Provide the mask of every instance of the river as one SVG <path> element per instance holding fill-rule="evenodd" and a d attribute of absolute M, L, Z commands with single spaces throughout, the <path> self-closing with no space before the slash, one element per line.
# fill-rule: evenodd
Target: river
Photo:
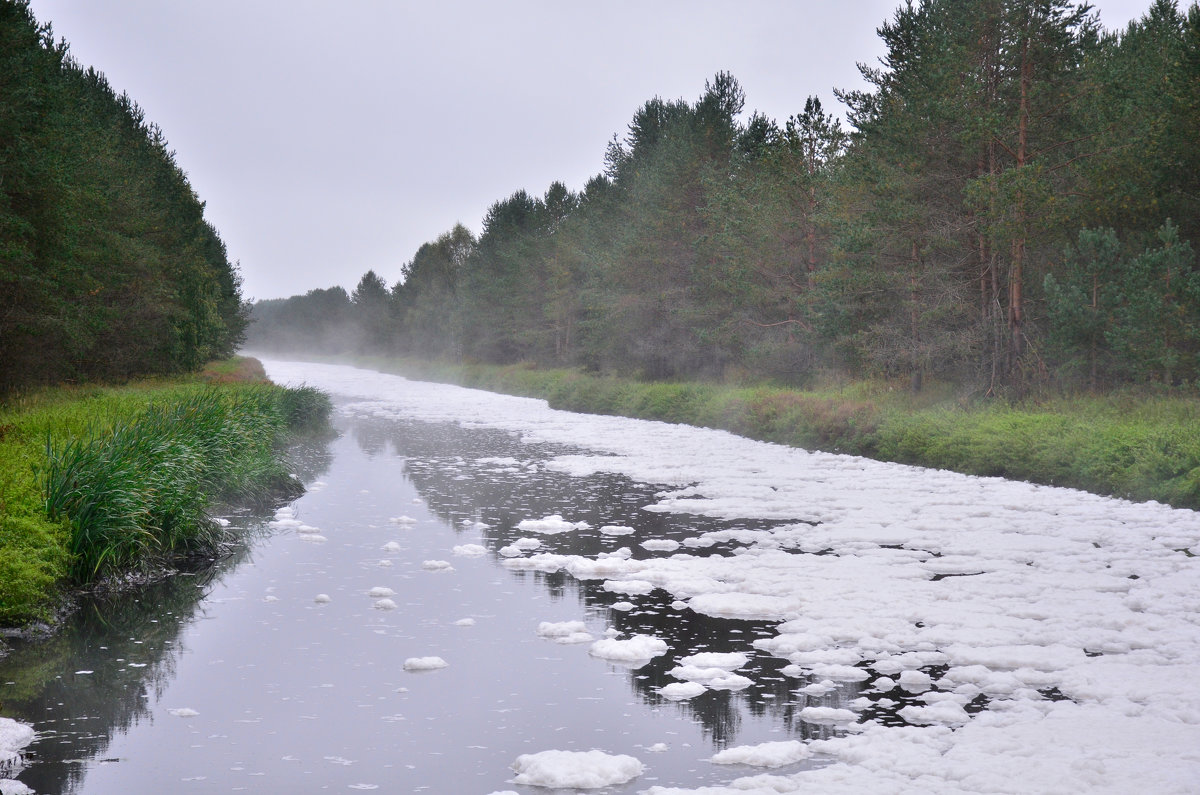
<path fill-rule="evenodd" d="M 958 791 L 1194 791 L 1200 776 L 1200 520 L 1196 513 L 1048 488 L 795 450 L 705 429 L 554 411 L 541 402 L 419 382 L 350 367 L 265 361 L 274 381 L 316 385 L 335 397 L 338 439 L 296 450 L 295 469 L 309 491 L 280 511 L 226 516 L 247 538 L 217 563 L 141 592 L 86 605 L 53 640 L 21 645 L 0 664 L 0 713 L 33 726 L 38 735 L 12 772 L 27 787 L 42 793 L 383 791 L 452 793 L 625 792 Z"/>

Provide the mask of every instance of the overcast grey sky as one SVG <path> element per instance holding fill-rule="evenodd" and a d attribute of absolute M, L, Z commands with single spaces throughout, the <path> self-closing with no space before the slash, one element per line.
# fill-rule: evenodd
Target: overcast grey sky
<path fill-rule="evenodd" d="M 654 96 L 694 101 L 717 70 L 730 71 L 746 90 L 746 112 L 757 110 L 781 122 L 816 94 L 828 110 L 841 114 L 831 89 L 861 87 L 855 62 L 875 63 L 883 51 L 875 31 L 901 0 L 686 0 L 575 2 L 555 0 L 389 2 L 385 0 L 31 0 L 35 16 L 68 41 L 76 60 L 104 72 L 116 91 L 126 91 L 163 130 L 233 259 L 240 262 L 247 299 L 282 297 L 339 284 L 350 290 L 369 268 L 393 284 L 418 247 L 460 222 L 477 234 L 488 206 L 522 188 L 540 196 L 555 179 L 576 190 L 602 169 L 605 145 L 614 133 L 622 136 L 637 107 Z M 1096 4 L 1104 27 L 1121 28 L 1148 9 L 1151 0 L 1100 0 Z"/>

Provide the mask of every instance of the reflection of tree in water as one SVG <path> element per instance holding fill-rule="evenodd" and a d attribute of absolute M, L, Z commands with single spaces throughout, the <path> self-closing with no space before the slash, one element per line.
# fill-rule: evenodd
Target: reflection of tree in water
<path fill-rule="evenodd" d="M 678 703 L 678 708 L 698 718 L 716 746 L 723 747 L 735 739 L 743 707 L 755 716 L 767 716 L 791 733 L 806 739 L 824 739 L 843 731 L 800 721 L 799 711 L 808 706 L 842 707 L 843 701 L 858 697 L 856 685 L 844 686 L 825 694 L 813 697 L 795 691 L 812 680 L 790 678 L 780 672 L 787 662 L 752 647 L 752 640 L 775 636 L 775 622 L 718 618 L 697 613 L 687 608 L 679 610 L 671 606 L 673 599 L 664 591 L 657 589 L 648 595 L 632 597 L 636 609 L 625 611 L 608 608 L 609 622 L 624 634 L 650 634 L 667 641 L 671 650 L 636 671 L 632 681 L 635 689 L 646 702 L 657 705 L 667 701 L 658 692 L 662 687 L 678 680 L 669 674 L 681 658 L 700 652 L 740 652 L 749 656 L 749 663 L 735 672 L 752 680 L 753 685 L 738 691 L 710 690 L 695 698 Z M 611 605 L 628 597 L 606 591 L 597 583 L 589 583 L 582 589 L 585 603 L 594 608 Z"/>
<path fill-rule="evenodd" d="M 39 793 L 77 791 L 90 765 L 101 758 L 116 733 L 124 733 L 150 716 L 149 707 L 173 680 L 180 655 L 178 640 L 185 628 L 203 616 L 202 598 L 229 573 L 252 557 L 252 537 L 264 532 L 265 522 L 273 515 L 274 506 L 257 509 L 239 509 L 227 514 L 242 541 L 228 546 L 225 554 L 214 560 L 194 560 L 191 566 L 160 582 L 121 593 L 96 594 L 85 598 L 52 636 L 40 640 L 11 641 L 12 652 L 0 661 L 0 700 L 4 715 L 33 725 L 39 735 L 27 750 L 26 767 L 19 779 Z M 288 450 L 294 471 L 307 483 L 327 471 L 330 461 L 328 443 L 302 442 Z"/>
<path fill-rule="evenodd" d="M 657 501 L 657 493 L 667 487 L 637 483 L 623 476 L 604 473 L 579 478 L 545 468 L 544 461 L 560 455 L 589 452 L 545 443 L 525 443 L 515 434 L 489 429 L 471 429 L 454 425 L 357 418 L 351 432 L 364 451 L 377 456 L 388 449 L 405 459 L 404 470 L 434 514 L 458 529 L 462 520 L 486 522 L 481 534 L 492 555 L 524 534 L 516 526 L 522 520 L 560 514 L 569 521 L 590 523 L 591 530 L 542 536 L 540 552 L 591 557 L 626 545 L 639 557 L 651 555 L 638 545 L 648 539 L 683 539 L 708 531 L 748 526 L 743 522 L 725 522 L 706 517 L 650 512 L 641 509 Z M 677 679 L 668 674 L 680 658 L 702 651 L 739 651 L 751 656 L 748 665 L 737 672 L 755 681 L 743 691 L 710 690 L 694 699 L 674 703 L 674 708 L 697 719 L 715 746 L 724 747 L 737 737 L 744 708 L 754 715 L 771 717 L 792 735 L 814 740 L 845 732 L 800 721 L 799 711 L 807 706 L 844 706 L 844 701 L 858 696 L 858 685 L 844 686 L 825 694 L 809 696 L 795 691 L 812 680 L 789 678 L 779 672 L 787 662 L 752 648 L 753 639 L 775 636 L 774 623 L 717 618 L 671 607 L 672 598 L 662 590 L 633 598 L 603 590 L 600 582 L 580 582 L 564 572 L 515 572 L 518 577 L 532 576 L 557 600 L 572 588 L 589 613 L 602 611 L 609 623 L 625 635 L 650 634 L 667 641 L 672 651 L 629 673 L 633 688 L 649 704 L 660 707 L 668 703 L 657 691 Z M 598 527 L 608 524 L 633 526 L 635 533 L 615 538 L 599 534 Z M 612 603 L 628 600 L 637 604 L 631 612 L 611 609 Z M 723 543 L 704 551 L 686 550 L 696 554 L 718 554 L 731 548 Z M 752 526 L 760 529 L 782 523 L 762 522 Z"/>

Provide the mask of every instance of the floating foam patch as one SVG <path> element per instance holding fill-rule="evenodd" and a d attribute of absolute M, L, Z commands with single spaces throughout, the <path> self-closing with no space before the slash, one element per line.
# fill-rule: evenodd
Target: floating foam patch
<path fill-rule="evenodd" d="M 569 522 L 560 515 L 555 514 L 536 520 L 530 519 L 519 522 L 517 528 L 523 532 L 533 532 L 543 534 L 556 534 L 589 528 L 588 522 Z"/>
<path fill-rule="evenodd" d="M 576 751 L 549 750 L 533 754 L 520 755 L 511 766 L 516 773 L 513 783 L 550 788 L 569 788 L 592 789 L 625 784 L 643 773 L 644 766 L 637 758 L 627 755 L 615 755 L 596 750 L 580 752 Z"/>
<path fill-rule="evenodd" d="M 448 663 L 443 658 L 436 656 L 427 656 L 425 657 L 417 657 L 407 658 L 402 665 L 405 671 L 424 671 L 435 670 L 447 667 Z"/>
<path fill-rule="evenodd" d="M 668 649 L 667 643 L 661 639 L 645 635 L 635 635 L 628 639 L 622 640 L 614 638 L 607 638 L 596 641 L 589 649 L 589 653 L 593 656 L 612 661 L 628 663 L 644 662 L 666 653 Z"/>
<path fill-rule="evenodd" d="M 717 764 L 737 764 L 773 768 L 795 763 L 811 758 L 812 752 L 809 746 L 803 741 L 783 741 L 767 742 L 755 745 L 745 745 L 728 748 L 715 754 L 710 761 Z"/>

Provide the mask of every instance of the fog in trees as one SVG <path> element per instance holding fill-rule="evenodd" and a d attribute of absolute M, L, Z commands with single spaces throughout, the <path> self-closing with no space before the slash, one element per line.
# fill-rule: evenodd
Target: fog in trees
<path fill-rule="evenodd" d="M 652 98 L 636 109 L 626 131 L 608 143 L 604 169 L 577 193 L 556 182 L 540 196 L 521 189 L 491 205 L 477 237 L 460 225 L 422 246 L 390 289 L 369 271 L 351 296 L 338 288 L 254 305 L 251 346 L 571 367 L 643 378 L 760 379 L 796 385 L 834 376 L 937 378 L 977 393 L 1021 393 L 1031 387 L 1100 388 L 1126 383 L 1190 383 L 1200 376 L 1200 305 L 1193 243 L 1200 231 L 1195 132 L 1200 126 L 1200 7 L 1158 0 L 1123 32 L 1105 33 L 1085 4 L 1024 0 L 928 1 L 900 7 L 878 30 L 888 50 L 880 65 L 860 65 L 869 89 L 838 93 L 849 109 L 845 126 L 813 96 L 782 122 L 745 110 L 745 91 L 729 72 L 713 75 L 695 100 Z"/>

